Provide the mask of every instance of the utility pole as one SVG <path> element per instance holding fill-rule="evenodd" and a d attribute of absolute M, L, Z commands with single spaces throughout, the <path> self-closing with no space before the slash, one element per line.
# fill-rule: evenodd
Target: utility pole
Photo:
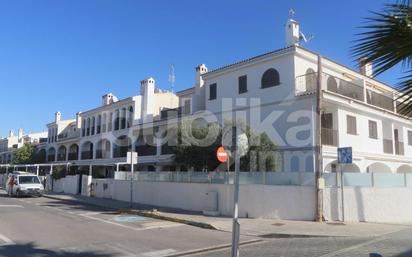
<path fill-rule="evenodd" d="M 316 134 L 316 168 L 315 172 L 316 194 L 316 204 L 317 202 L 316 211 L 316 216 L 315 220 L 318 222 L 323 222 L 323 192 L 324 184 L 323 175 L 322 154 L 321 131 L 321 107 L 322 91 L 321 93 L 322 87 L 322 57 L 318 54 L 318 66 L 317 79 L 316 102 L 316 131 L 315 136 Z"/>
<path fill-rule="evenodd" d="M 232 238 L 232 246 L 231 257 L 238 257 L 239 255 L 239 243 L 240 225 L 238 221 L 238 210 L 239 188 L 239 179 L 240 161 L 238 141 L 237 128 L 238 127 L 234 126 L 232 128 L 232 152 L 234 155 L 235 166 L 235 170 L 234 193 L 234 204 L 233 215 Z"/>

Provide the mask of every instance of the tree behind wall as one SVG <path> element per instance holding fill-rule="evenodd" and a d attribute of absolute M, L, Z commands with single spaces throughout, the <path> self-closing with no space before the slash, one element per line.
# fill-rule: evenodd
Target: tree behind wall
<path fill-rule="evenodd" d="M 217 149 L 222 145 L 222 129 L 218 124 L 196 125 L 196 123 L 182 122 L 173 136 L 168 135 L 169 139 L 173 137 L 178 139 L 177 145 L 175 149 L 175 159 L 176 163 L 184 165 L 197 171 L 204 170 L 212 171 L 217 170 L 226 170 L 226 164 L 222 164 L 217 160 L 216 153 Z M 277 147 L 265 133 L 258 134 L 254 133 L 250 127 L 239 121 L 237 126 L 241 127 L 248 137 L 249 145 L 247 154 L 240 160 L 240 171 L 275 171 L 280 162 L 280 155 Z M 232 122 L 225 122 L 224 130 L 233 126 Z M 192 138 L 200 139 L 204 139 L 200 145 Z M 232 161 L 229 169 L 234 170 L 234 165 Z"/>
<path fill-rule="evenodd" d="M 33 145 L 28 144 L 24 144 L 22 147 L 14 151 L 13 156 L 12 164 L 14 165 L 25 164 L 33 164 L 35 161 L 35 149 Z"/>

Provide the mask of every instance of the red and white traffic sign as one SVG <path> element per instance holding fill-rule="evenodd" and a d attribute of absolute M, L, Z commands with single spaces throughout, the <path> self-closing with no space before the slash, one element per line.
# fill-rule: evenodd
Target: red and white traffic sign
<path fill-rule="evenodd" d="M 223 146 L 222 146 L 218 148 L 216 153 L 217 159 L 221 162 L 226 162 L 228 159 L 228 154 L 224 148 Z"/>

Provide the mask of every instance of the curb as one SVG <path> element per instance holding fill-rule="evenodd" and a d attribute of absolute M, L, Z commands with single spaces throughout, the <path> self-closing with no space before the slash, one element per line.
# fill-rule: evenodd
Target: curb
<path fill-rule="evenodd" d="M 205 229 L 215 230 L 219 230 L 217 228 L 210 224 L 209 223 L 201 222 L 174 217 L 172 217 L 162 214 L 162 213 L 155 210 L 151 211 L 132 210 L 128 209 L 119 209 L 118 211 L 122 213 L 133 214 L 131 215 L 136 215 L 153 218 L 178 223 L 180 223 L 197 227 Z"/>
<path fill-rule="evenodd" d="M 79 200 L 73 199 L 64 199 L 57 197 L 44 194 L 43 197 L 51 199 L 56 200 L 71 202 L 79 202 L 98 207 L 101 207 L 112 210 L 116 210 L 120 213 L 125 213 L 133 215 L 137 215 L 156 219 L 169 221 L 172 222 L 184 224 L 201 228 L 206 229 L 214 230 L 218 230 L 218 228 L 217 228 L 212 225 L 208 223 L 200 222 L 189 220 L 173 217 L 168 216 L 154 210 L 152 211 L 135 210 L 125 209 L 118 209 L 108 206 L 91 203 Z"/>

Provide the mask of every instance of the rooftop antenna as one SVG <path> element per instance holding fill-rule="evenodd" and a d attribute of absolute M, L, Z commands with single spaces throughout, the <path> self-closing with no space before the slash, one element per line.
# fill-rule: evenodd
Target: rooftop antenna
<path fill-rule="evenodd" d="M 171 84 L 171 86 L 170 90 L 173 94 L 176 78 L 175 73 L 175 69 L 173 64 L 171 64 L 170 67 L 170 72 L 168 80 Z"/>
<path fill-rule="evenodd" d="M 293 18 L 295 14 L 295 11 L 292 7 L 289 11 L 289 19 L 293 19 Z"/>

